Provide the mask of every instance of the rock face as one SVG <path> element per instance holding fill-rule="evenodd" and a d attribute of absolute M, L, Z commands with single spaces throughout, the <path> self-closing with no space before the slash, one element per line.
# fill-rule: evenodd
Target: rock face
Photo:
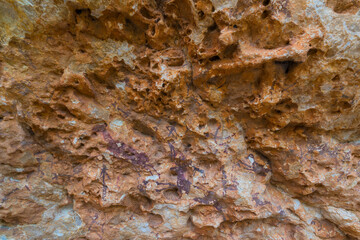
<path fill-rule="evenodd" d="M 1 0 L 0 8 L 0 239 L 284 239 L 360 239 L 360 44 L 360 0 L 116 0 Z"/>

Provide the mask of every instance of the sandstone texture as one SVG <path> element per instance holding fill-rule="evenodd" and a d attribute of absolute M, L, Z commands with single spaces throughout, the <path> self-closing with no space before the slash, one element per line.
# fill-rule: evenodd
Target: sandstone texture
<path fill-rule="evenodd" d="M 360 238 L 360 0 L 46 0 L 0 0 L 0 240 L 71 239 L 76 240 L 139 239 L 214 239 L 339 240 Z"/>

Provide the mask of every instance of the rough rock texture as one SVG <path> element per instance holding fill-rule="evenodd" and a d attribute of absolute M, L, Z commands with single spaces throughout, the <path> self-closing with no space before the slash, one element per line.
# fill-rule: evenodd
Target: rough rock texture
<path fill-rule="evenodd" d="M 360 0 L 159 0 L 0 0 L 0 239 L 289 239 L 360 239 L 360 85 Z"/>

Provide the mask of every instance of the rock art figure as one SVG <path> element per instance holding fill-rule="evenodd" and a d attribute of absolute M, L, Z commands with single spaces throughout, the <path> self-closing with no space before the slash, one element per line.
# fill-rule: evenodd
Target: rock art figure
<path fill-rule="evenodd" d="M 75 240 L 126 239 L 216 239 L 223 240 L 234 239 L 333 240 L 360 239 L 360 44 L 360 0 L 65 0 L 0 0 L 0 239 L 71 239 Z"/>

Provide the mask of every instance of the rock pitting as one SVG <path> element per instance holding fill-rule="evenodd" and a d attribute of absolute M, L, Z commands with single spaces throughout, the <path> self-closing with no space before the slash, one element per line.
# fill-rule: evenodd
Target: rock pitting
<path fill-rule="evenodd" d="M 1 0 L 0 9 L 0 239 L 268 239 L 360 239 L 360 85 L 360 0 L 354 0 L 144 0 L 98 0 Z"/>

